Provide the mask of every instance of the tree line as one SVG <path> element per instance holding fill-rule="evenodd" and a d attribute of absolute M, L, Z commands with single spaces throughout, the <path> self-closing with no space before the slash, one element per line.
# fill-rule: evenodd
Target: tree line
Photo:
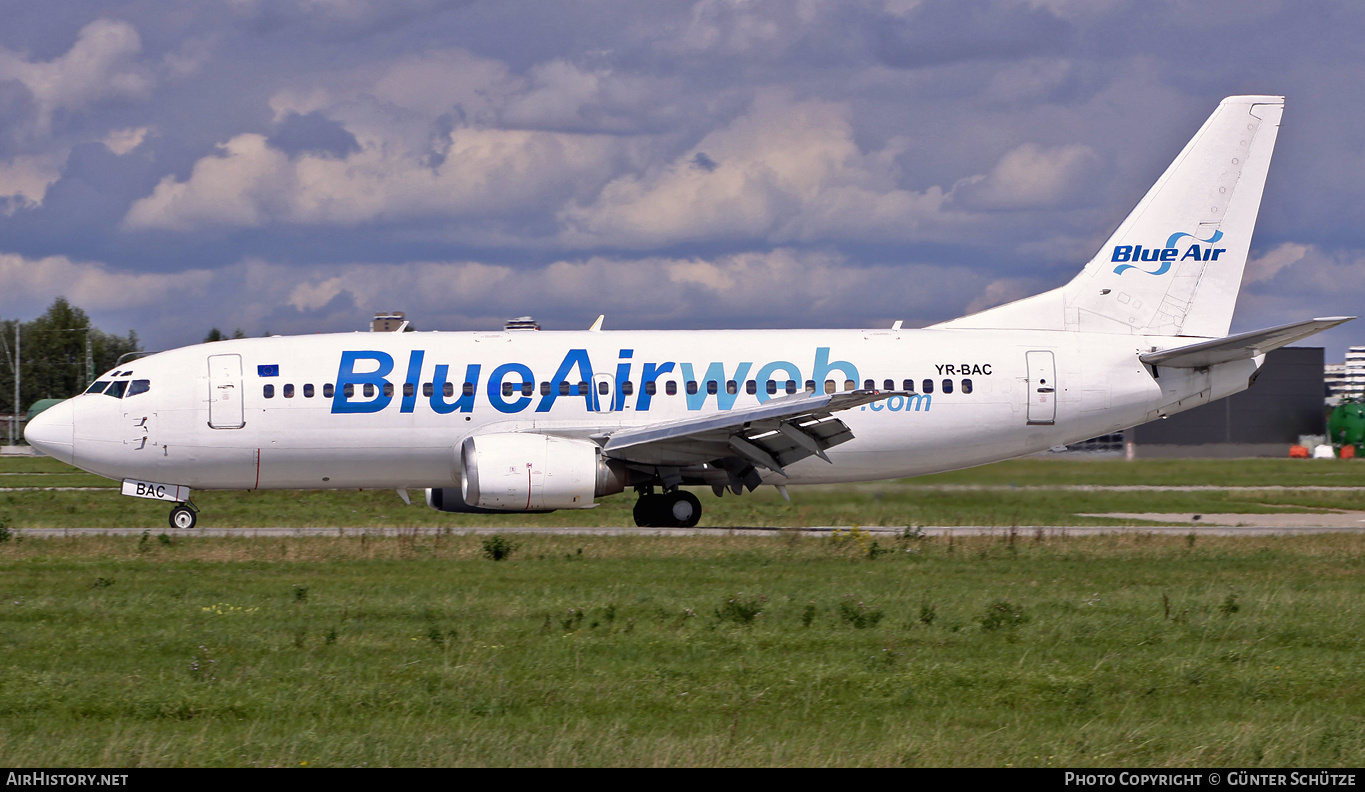
<path fill-rule="evenodd" d="M 0 319 L 0 413 L 24 412 L 38 400 L 50 398 L 66 398 L 82 393 L 93 377 L 114 368 L 124 356 L 139 351 L 137 334 L 131 329 L 126 336 L 110 334 L 92 326 L 86 313 L 59 296 L 42 316 L 27 322 Z M 19 367 L 20 383 L 19 406 L 16 411 L 14 402 L 16 362 Z M 19 332 L 19 346 L 16 360 L 15 336 L 16 324 Z"/>

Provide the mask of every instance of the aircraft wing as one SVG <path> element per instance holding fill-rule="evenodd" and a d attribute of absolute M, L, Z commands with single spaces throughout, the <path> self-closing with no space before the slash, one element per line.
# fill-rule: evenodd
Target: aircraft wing
<path fill-rule="evenodd" d="M 638 464 L 679 467 L 735 458 L 743 461 L 743 467 L 763 467 L 785 475 L 784 466 L 813 455 L 826 459 L 825 450 L 853 438 L 853 434 L 835 413 L 885 399 L 898 393 L 859 390 L 828 394 L 799 394 L 773 399 L 758 406 L 620 430 L 610 435 L 602 449 L 607 456 Z"/>
<path fill-rule="evenodd" d="M 1309 320 L 1202 342 L 1167 350 L 1139 355 L 1144 364 L 1179 368 L 1201 368 L 1223 363 L 1252 358 L 1351 320 L 1356 317 L 1329 317 Z"/>

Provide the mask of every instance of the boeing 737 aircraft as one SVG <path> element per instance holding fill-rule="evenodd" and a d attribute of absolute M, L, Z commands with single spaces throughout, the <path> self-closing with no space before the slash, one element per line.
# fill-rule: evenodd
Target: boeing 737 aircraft
<path fill-rule="evenodd" d="M 1046 293 L 923 329 L 703 331 L 600 331 L 601 319 L 587 331 L 427 332 L 319 335 L 223 341 L 154 354 L 104 374 L 84 393 L 45 411 L 26 427 L 27 442 L 54 458 L 122 482 L 123 494 L 172 503 L 172 527 L 194 527 L 193 489 L 394 488 L 424 488 L 429 506 L 447 512 L 500 513 L 592 508 L 601 497 L 632 489 L 640 495 L 633 512 L 638 526 L 694 526 L 702 513 L 697 497 L 682 486 L 708 486 L 717 496 L 772 485 L 852 482 L 910 476 L 989 463 L 1120 430 L 1239 392 L 1251 384 L 1268 351 L 1351 319 L 1334 316 L 1227 337 L 1283 107 L 1282 96 L 1241 96 L 1226 98 L 1074 281 Z"/>

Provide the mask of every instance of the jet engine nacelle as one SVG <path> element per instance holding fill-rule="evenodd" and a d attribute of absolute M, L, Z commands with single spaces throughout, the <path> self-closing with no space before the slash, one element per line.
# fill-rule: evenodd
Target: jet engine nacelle
<path fill-rule="evenodd" d="M 531 433 L 497 433 L 468 437 L 461 446 L 461 498 L 464 506 L 474 509 L 521 512 L 593 508 L 595 497 L 622 492 L 628 476 L 625 470 L 603 456 L 599 446 L 592 442 Z M 465 511 L 451 508 L 453 498 L 444 498 L 443 510 Z"/>

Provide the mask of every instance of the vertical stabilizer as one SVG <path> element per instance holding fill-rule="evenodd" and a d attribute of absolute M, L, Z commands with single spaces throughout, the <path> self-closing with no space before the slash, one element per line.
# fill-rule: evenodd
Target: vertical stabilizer
<path fill-rule="evenodd" d="M 1059 289 L 937 326 L 1076 330 L 1092 332 L 1221 337 L 1229 330 L 1285 99 L 1274 96 L 1239 96 L 1226 98 L 1077 278 Z"/>

